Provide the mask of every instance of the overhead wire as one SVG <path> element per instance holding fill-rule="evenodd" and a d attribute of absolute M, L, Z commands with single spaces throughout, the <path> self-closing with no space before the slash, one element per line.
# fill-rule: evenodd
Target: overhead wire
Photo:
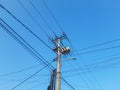
<path fill-rule="evenodd" d="M 80 67 L 76 68 L 75 70 L 75 68 L 70 70 L 64 71 L 63 70 L 63 74 L 65 71 L 65 73 L 70 72 L 76 71 L 74 72 L 85 70 L 91 69 L 90 70 L 93 68 L 94 69 L 95 68 L 99 68 L 102 63 L 103 65 L 102 66 L 108 67 L 104 65 L 104 64 L 114 60 L 116 59 L 120 59 L 120 56 L 117 57 L 111 58 L 110 59 L 106 59 L 102 61 L 91 64 Z M 117 63 L 112 63 L 110 64 L 105 64 L 108 65 L 115 64 Z M 120 63 L 119 62 L 119 64 L 120 64 Z"/>
<path fill-rule="evenodd" d="M 27 9 L 24 5 L 20 0 L 17 0 L 18 2 L 21 6 L 28 14 L 32 19 L 39 27 L 46 36 L 48 37 L 48 34 L 46 33 L 41 25 L 34 17 Z"/>
<path fill-rule="evenodd" d="M 59 23 L 57 19 L 51 10 L 48 6 L 46 2 L 44 1 L 46 0 L 41 0 L 41 1 L 43 4 L 47 9 L 51 15 L 53 19 L 60 29 L 65 35 L 64 31 L 65 32 L 63 28 L 60 23 Z M 69 38 L 67 38 L 68 41 L 71 45 L 72 47 L 72 44 Z M 39 0 L 39 2 L 40 2 L 40 1 Z"/>
<path fill-rule="evenodd" d="M 86 85 L 92 90 L 94 89 L 92 89 L 94 87 L 95 90 L 99 90 L 98 89 L 94 83 L 93 82 L 91 78 L 93 78 L 93 80 L 96 80 L 96 78 L 92 75 L 90 69 L 89 71 L 89 75 L 93 76 L 90 78 L 86 72 L 84 75 L 79 74 L 80 77 L 83 78 L 84 81 L 86 81 Z M 81 60 L 81 61 L 84 65 L 85 67 L 86 64 L 82 58 L 82 56 L 80 60 Z M 76 66 L 80 67 L 81 65 L 80 64 L 76 62 Z M 74 70 L 75 71 L 76 71 L 75 67 Z M 64 72 L 64 71 L 63 70 L 63 72 Z M 66 77 L 66 76 L 65 75 L 65 77 Z M 91 88 L 91 87 L 92 87 L 92 88 Z"/>
<path fill-rule="evenodd" d="M 89 72 L 86 70 L 90 69 L 92 71 L 101 69 L 114 67 L 115 66 L 120 65 L 120 63 L 116 62 L 118 63 L 113 63 L 111 64 L 98 66 L 88 67 L 81 69 L 81 71 L 79 70 L 77 71 L 82 72 Z M 113 67 L 113 65 L 114 65 L 114 66 Z"/>
<path fill-rule="evenodd" d="M 55 22 L 63 33 L 64 34 L 65 34 L 63 28 L 60 24 L 57 19 L 52 12 L 44 0 L 41 0 L 44 5 L 48 10 Z M 75 90 L 69 83 L 67 84 L 72 88 L 74 89 L 72 90 Z M 70 44 L 71 44 L 71 43 L 69 39 L 68 40 Z M 73 45 L 71 45 L 71 46 L 72 46 Z M 65 81 L 65 80 L 64 79 L 64 81 Z"/>
<path fill-rule="evenodd" d="M 36 80 L 32 80 L 28 82 L 29 84 L 36 83 L 38 82 L 39 84 L 41 80 L 44 81 L 49 80 L 45 77 L 49 76 L 48 74 L 47 76 L 43 76 L 46 78 L 41 77 L 43 78 L 38 78 Z M 35 76 L 37 77 L 37 75 Z"/>
<path fill-rule="evenodd" d="M 15 32 L 8 24 L 4 22 L 4 20 L 1 19 L 1 18 L 0 19 L 6 26 L 10 28 L 10 30 L 12 30 L 13 33 L 15 33 L 23 42 L 20 43 L 23 46 L 24 45 L 25 48 L 27 48 L 27 52 L 29 50 L 32 54 L 34 54 L 38 59 L 37 59 L 40 62 L 42 61 L 42 62 L 44 65 L 47 65 L 48 62 L 47 61 L 41 54 L 37 52 L 34 48 L 24 40 L 19 34 Z M 9 31 L 10 34 L 10 31 L 4 26 L 4 28 L 6 28 L 7 31 Z M 48 67 L 50 67 L 51 70 L 51 67 L 49 66 Z M 19 42 L 20 42 L 20 39 Z M 40 61 L 40 60 L 42 60 Z M 2 25 L 3 26 L 3 25 Z M 46 62 L 47 62 L 47 63 Z"/>
<path fill-rule="evenodd" d="M 51 14 L 53 18 L 61 30 L 63 32 L 64 32 L 62 27 L 59 22 L 58 22 L 56 18 L 53 14 L 52 12 L 47 5 L 44 0 L 41 0 L 45 6 L 48 10 L 50 14 Z M 41 17 L 50 30 L 55 34 L 52 29 L 46 21 L 45 19 L 39 11 L 32 2 L 31 0 L 29 0 L 29 1 L 32 6 Z M 71 85 L 67 82 L 65 82 L 69 85 L 70 85 L 70 87 L 74 89 Z M 63 81 L 65 81 L 64 78 Z M 70 41 L 69 40 L 69 42 L 70 42 Z"/>
<path fill-rule="evenodd" d="M 23 41 L 22 43 L 19 39 L 16 39 L 16 36 L 13 35 L 4 25 L 0 24 L 2 28 L 3 27 L 3 28 L 8 34 L 10 34 L 22 47 L 25 48 L 25 50 L 26 50 L 31 53 L 30 54 L 34 57 L 41 63 L 40 61 L 40 59 L 44 65 L 47 65 L 48 68 L 49 69 L 51 70 L 55 68 L 52 65 L 47 65 L 48 63 L 47 60 L 42 56 L 34 48 L 33 49 L 31 45 L 28 44 L 21 36 L 18 35 L 7 23 L 4 22 L 1 18 L 0 19 L 8 27 Z M 71 87 L 70 84 L 62 76 L 61 78 L 67 85 Z M 24 43 L 26 43 L 29 47 L 28 47 Z M 73 90 L 75 90 L 74 88 Z M 25 42 L 23 43 L 23 42 Z M 73 87 L 72 88 L 73 88 Z"/>
<path fill-rule="evenodd" d="M 49 46 L 38 36 L 31 30 L 29 29 L 31 28 L 29 28 L 22 22 L 14 15 L 7 9 L 1 4 L 0 3 L 0 7 L 4 10 L 10 15 L 17 21 L 28 31 L 40 41 L 47 47 L 51 50 L 53 49 Z"/>
<path fill-rule="evenodd" d="M 59 27 L 62 32 L 64 32 L 63 28 L 62 27 L 52 12 L 44 0 L 41 0 L 41 1 L 48 10 L 55 22 Z"/>
<path fill-rule="evenodd" d="M 80 68 L 82 69 L 82 68 L 88 67 L 90 68 L 95 65 L 104 64 L 105 62 L 108 62 L 111 61 L 111 58 L 113 61 L 114 59 L 119 59 L 119 57 L 117 57 L 119 54 L 113 54 L 108 56 L 105 56 L 105 57 L 100 57 L 100 58 L 95 59 L 91 61 L 96 61 L 96 60 L 103 60 L 99 62 L 93 63 L 92 64 L 84 65 L 84 66 L 78 65 L 78 66 L 81 66 Z M 75 70 L 76 71 L 76 69 L 75 68 L 73 70 Z M 79 63 L 76 63 L 79 64 Z M 116 57 L 115 57 L 116 56 Z M 78 67 L 79 68 L 79 67 Z"/>
<path fill-rule="evenodd" d="M 63 77 L 62 79 L 66 84 L 70 86 L 70 88 L 73 88 L 71 89 L 76 90 L 72 85 L 67 82 Z"/>
<path fill-rule="evenodd" d="M 83 77 L 81 74 L 81 79 L 86 83 L 84 84 L 90 88 L 90 90 L 93 90 L 89 84 L 88 80 L 90 80 L 85 78 L 89 78 L 84 75 Z M 72 65 L 69 61 L 70 67 L 73 67 L 74 67 L 73 62 Z M 77 64 L 79 64 L 80 63 L 76 63 L 76 65 L 74 66 L 81 66 Z M 92 86 L 94 86 L 93 84 Z M 73 68 L 73 69 L 74 69 L 75 68 Z M 64 75 L 64 72 L 63 73 Z M 80 74 L 79 73 L 79 75 L 80 75 Z"/>
<path fill-rule="evenodd" d="M 50 50 L 51 48 L 42 40 L 34 33 L 27 27 L 24 25 L 26 24 L 24 24 L 19 20 L 10 12 L 4 7 L 0 4 L 0 8 L 1 7 L 11 15 L 12 15 L 13 19 L 14 18 L 24 27 L 37 38 L 41 41 L 44 43 L 42 44 L 45 44 Z M 67 81 L 66 80 L 66 82 L 67 82 Z M 69 84 L 68 83 L 68 85 L 69 85 Z"/>
<path fill-rule="evenodd" d="M 64 33 L 64 31 L 62 27 L 55 16 L 54 15 L 44 0 L 41 0 L 44 5 L 48 10 L 55 22 L 63 33 Z M 69 39 L 68 40 L 72 47 L 72 44 Z M 69 84 L 68 83 L 68 85 L 69 85 Z"/>
<path fill-rule="evenodd" d="M 41 86 L 41 84 L 37 84 L 39 85 L 36 85 L 25 90 L 32 90 L 33 89 Z M 48 82 L 42 82 L 42 84 L 46 84 Z"/>
<path fill-rule="evenodd" d="M 33 77 L 45 68 L 47 67 L 47 65 L 43 67 L 39 70 L 27 78 L 21 82 L 17 84 L 17 85 L 10 89 L 11 90 L 13 90 L 25 82 Z"/>
<path fill-rule="evenodd" d="M 91 67 L 103 64 L 107 63 L 116 59 L 119 59 L 120 57 L 120 56 L 116 57 L 115 57 L 108 59 L 98 62 L 88 65 L 82 67 L 90 67 L 91 65 Z"/>
<path fill-rule="evenodd" d="M 120 44 L 119 46 L 116 46 L 105 48 L 93 50 L 84 52 L 73 54 L 74 55 L 79 55 L 84 54 L 95 53 L 96 52 L 109 50 L 113 49 L 120 48 Z"/>
<path fill-rule="evenodd" d="M 110 50 L 111 49 L 120 48 L 120 46 L 113 46 L 115 47 L 111 47 L 102 49 L 94 50 L 83 52 L 76 54 L 73 55 L 78 55 L 83 54 L 92 53 L 100 51 Z M 109 41 L 99 44 L 91 46 L 86 48 L 81 49 L 79 50 L 83 50 L 95 47 L 103 45 L 114 42 L 119 41 L 120 39 L 115 39 L 110 41 Z M 88 69 L 91 70 L 92 68 L 92 64 L 91 67 L 84 69 L 82 70 L 86 70 L 86 73 Z M 97 66 L 95 67 L 94 65 L 93 69 L 97 68 Z M 96 63 L 95 65 L 97 65 Z M 112 65 L 113 65 L 113 64 L 112 63 Z M 82 71 L 81 70 L 81 72 L 82 72 Z"/>
<path fill-rule="evenodd" d="M 6 82 L 8 83 L 4 83 L 0 84 L 0 87 L 6 85 L 12 84 L 13 83 L 17 83 L 18 81 L 18 83 L 22 81 L 28 77 L 29 76 L 26 77 L 17 79 L 11 78 L 0 78 L 1 81 L 1 79 L 5 81 L 4 82 L 8 81 Z M 38 74 L 40 78 L 35 79 L 33 78 L 39 77 L 37 75 L 30 79 L 33 79 L 26 82 L 27 84 L 40 83 L 40 81 L 44 81 L 49 80 L 45 77 L 49 76 L 49 74 L 44 76 L 42 76 Z M 17 76 L 17 78 L 18 78 L 18 77 Z M 42 77 L 42 78 L 41 79 L 41 77 Z M 44 78 L 43 79 L 43 77 L 44 77 Z M 12 83 L 11 84 L 11 82 L 12 82 Z"/>
<path fill-rule="evenodd" d="M 46 0 L 41 0 L 41 1 L 43 4 L 47 9 L 51 15 L 53 19 L 58 26 L 62 33 L 65 34 L 65 32 L 63 28 L 55 16 L 51 10 L 48 6 L 46 2 L 44 1 Z M 67 38 L 67 39 L 71 47 L 73 48 L 72 42 L 70 40 L 66 34 Z M 68 55 L 72 56 L 70 55 L 73 54 L 73 50 L 71 50 L 71 54 Z M 40 1 L 39 2 L 40 4 Z"/>
<path fill-rule="evenodd" d="M 4 74 L 0 74 L 0 77 L 3 77 L 8 76 L 14 74 L 19 73 L 33 69 L 37 67 L 40 67 L 42 65 L 38 64 L 30 67 L 27 67 L 27 68 L 16 71 L 11 72 Z"/>
<path fill-rule="evenodd" d="M 15 35 L 12 34 L 1 22 L 0 25 L 4 30 L 7 31 L 7 33 L 9 33 L 15 40 L 18 40 Z M 28 49 L 28 47 L 25 47 L 24 43 L 19 40 L 19 43 L 22 43 L 23 45 L 22 46 L 24 45 L 25 50 L 27 48 Z M 43 63 L 45 63 L 41 58 L 39 58 L 41 61 L 43 61 Z M 49 66 L 48 64 L 45 64 L 47 68 Z M 1 21 L 3 20 L 0 18 Z M 33 53 L 33 51 L 31 51 Z M 8 27 L 10 28 L 9 26 Z M 4 22 L 4 21 L 3 21 Z M 12 29 L 12 28 L 11 29 Z M 18 41 L 17 41 L 18 42 Z M 38 57 L 38 56 L 37 56 Z"/>
<path fill-rule="evenodd" d="M 20 70 L 11 72 L 4 74 L 0 74 L 0 77 L 4 77 L 7 76 L 18 73 L 22 72 L 27 71 L 40 66 L 40 64 L 36 65 Z"/>
<path fill-rule="evenodd" d="M 97 81 L 96 79 L 89 69 L 88 72 L 89 72 L 89 75 L 86 73 L 83 75 L 86 79 L 85 79 L 83 77 L 84 81 L 86 81 L 86 85 L 91 88 L 91 90 L 94 90 L 92 89 L 94 87 L 95 90 L 98 90 L 97 86 L 94 84 L 93 79 L 94 81 Z M 80 57 L 81 58 L 80 60 L 81 60 L 81 61 L 84 64 L 84 67 L 86 64 L 84 60 L 82 57 Z M 80 67 L 81 65 L 80 64 L 76 62 L 76 66 Z M 76 71 L 76 69 L 74 68 L 74 71 Z M 82 78 L 82 75 L 80 74 L 79 75 L 81 75 Z M 92 76 L 90 77 L 90 75 Z M 91 79 L 92 78 L 92 79 Z M 91 88 L 92 87 L 92 88 Z"/>
<path fill-rule="evenodd" d="M 111 40 L 101 43 L 94 45 L 89 46 L 87 47 L 75 50 L 72 52 L 78 52 L 84 50 L 85 50 L 93 48 L 104 45 L 115 42 L 120 41 L 120 38 L 112 40 Z"/>
<path fill-rule="evenodd" d="M 96 47 L 104 44 L 110 43 L 111 41 L 105 42 L 106 43 L 98 44 L 98 45 L 94 45 L 94 46 L 92 46 L 92 47 Z M 45 5 L 47 7 L 50 13 L 52 13 L 45 2 L 42 0 Z M 58 23 L 59 26 L 61 25 L 57 21 L 53 14 L 51 14 L 55 20 Z M 113 40 L 113 41 L 118 41 L 118 40 Z M 86 48 L 86 49 L 91 48 L 91 47 Z M 62 28 L 60 27 L 62 31 Z M 107 49 L 109 49 L 107 48 Z M 119 39 L 120 40 L 120 39 Z M 85 49 L 85 48 L 84 49 Z M 96 51 L 95 52 L 96 52 Z"/>
<path fill-rule="evenodd" d="M 85 65 L 86 66 L 80 67 L 79 69 L 73 69 L 73 71 L 80 71 L 80 72 L 84 72 L 85 69 L 85 72 L 88 72 L 88 70 L 90 70 L 93 71 L 93 70 L 98 68 L 99 69 L 99 66 L 98 66 L 99 64 L 104 64 L 104 63 L 112 60 L 119 59 L 120 57 L 115 57 L 115 58 L 108 59 L 100 62 L 98 62 L 93 64 L 90 64 L 90 65 Z M 102 67 L 103 68 L 103 67 L 107 67 L 107 66 L 104 66 Z M 112 64 L 112 65 L 116 65 L 116 64 Z M 106 57 L 102 58 L 103 59 Z M 113 57 L 114 55 L 112 55 Z M 109 57 L 110 57 L 110 56 Z M 119 65 L 119 64 L 118 64 Z M 96 66 L 95 66 L 96 65 Z M 83 68 L 83 69 L 82 68 Z M 80 70 L 79 70 L 80 69 Z M 83 71 L 82 70 L 83 70 Z M 65 72 L 66 72 L 66 71 Z"/>
<path fill-rule="evenodd" d="M 92 80 L 89 77 L 87 77 L 91 81 L 91 83 L 95 86 L 96 90 L 98 90 L 97 86 L 99 87 L 99 89 L 103 90 L 103 89 L 97 79 L 95 78 L 94 74 L 92 72 L 90 69 L 87 70 L 89 72 L 89 75 L 91 75 L 92 78 L 93 78 L 94 81 L 95 81 L 96 85 L 94 83 L 92 83 Z M 81 60 L 83 64 L 86 66 L 87 65 L 83 58 L 81 57 Z M 96 85 L 98 85 L 96 86 Z M 87 76 L 87 75 L 86 76 Z"/>
<path fill-rule="evenodd" d="M 120 62 L 116 62 L 114 63 L 110 63 L 112 64 L 98 66 L 90 67 L 87 68 L 87 67 L 82 70 L 82 72 L 87 72 L 87 69 L 89 69 L 93 71 L 94 70 L 104 69 L 111 68 L 116 66 L 120 66 Z"/>
<path fill-rule="evenodd" d="M 64 35 L 65 34 L 66 36 L 68 36 L 64 33 L 64 30 L 60 23 L 59 23 L 57 19 L 53 13 L 50 9 L 47 4 L 44 0 L 41 0 L 41 1 L 46 8 L 47 8 L 53 19 L 58 26 Z M 67 37 L 67 39 L 71 46 L 73 46 L 69 38 Z M 40 4 L 40 1 L 39 2 Z"/>
<path fill-rule="evenodd" d="M 78 76 L 78 75 L 84 73 L 82 74 L 89 72 L 86 70 L 90 69 L 93 73 L 93 71 L 101 70 L 105 69 L 103 70 L 113 69 L 114 66 L 120 66 L 120 62 L 115 62 L 117 63 L 113 63 L 106 66 L 107 65 L 103 65 L 99 67 L 96 66 L 94 67 L 85 68 L 80 71 L 79 69 L 78 72 L 80 73 L 75 72 L 77 73 L 72 74 L 72 73 L 69 75 L 64 75 L 64 77 L 67 77 Z"/>
<path fill-rule="evenodd" d="M 37 8 L 33 3 L 31 0 L 28 0 L 31 5 L 38 14 L 42 19 L 49 29 L 50 31 L 54 33 L 54 32 L 51 27 L 48 23 L 40 12 Z"/>
<path fill-rule="evenodd" d="M 96 51 L 95 50 L 95 52 L 96 52 Z"/>

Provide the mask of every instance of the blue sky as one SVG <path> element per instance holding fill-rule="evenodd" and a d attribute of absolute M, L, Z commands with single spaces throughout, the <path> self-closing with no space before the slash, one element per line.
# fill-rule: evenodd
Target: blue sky
<path fill-rule="evenodd" d="M 110 43 L 96 47 L 83 50 L 80 51 L 79 49 L 83 48 L 102 43 L 108 41 L 118 39 L 120 38 L 120 0 L 45 0 L 45 1 L 52 12 L 57 19 L 60 24 L 63 28 L 65 32 L 73 45 L 69 44 L 67 40 L 62 41 L 68 46 L 71 46 L 73 52 L 69 57 L 63 56 L 62 59 L 74 57 L 78 59 L 75 61 L 67 61 L 62 63 L 62 76 L 74 87 L 78 90 L 120 90 L 120 84 L 119 86 L 120 80 L 120 68 L 119 63 L 120 61 L 119 56 L 120 52 L 120 48 L 116 48 L 97 52 L 81 54 L 79 53 L 95 50 L 112 47 L 119 46 L 120 41 L 119 40 L 115 42 Z M 5 74 L 16 71 L 24 69 L 32 66 L 39 65 L 39 62 L 32 56 L 20 45 L 0 27 L 0 85 L 0 90 L 9 90 L 16 85 L 34 73 L 38 70 L 44 66 L 40 64 L 40 66 L 26 71 L 14 74 L 9 75 L 5 75 Z M 20 0 L 30 13 L 29 15 L 20 4 L 17 0 L 0 0 L 0 4 L 1 4 L 6 8 L 35 33 L 43 40 L 53 49 L 54 46 L 45 34 L 46 32 L 49 36 L 54 37 L 54 34 L 49 29 L 44 22 L 40 16 L 31 5 L 28 0 Z M 20 24 L 1 8 L 0 9 L 0 17 L 8 24 L 21 36 L 34 48 L 49 62 L 55 58 L 56 58 L 56 54 L 45 46 L 44 44 L 37 39 L 30 33 Z M 50 71 L 47 69 L 45 69 L 34 77 L 15 89 L 16 90 L 45 90 L 49 84 L 50 76 Z M 48 10 L 40 0 L 31 1 L 36 7 L 45 19 L 54 32 L 59 36 L 62 34 L 61 30 L 52 17 Z M 62 80 L 62 90 L 73 90 L 69 87 L 68 87 Z M 91 65 L 88 67 L 93 69 L 88 69 L 88 68 L 84 71 L 80 68 L 87 65 Z M 100 64 L 99 62 L 105 61 L 106 59 L 107 62 Z M 52 65 L 56 68 L 56 61 Z M 36 21 L 31 18 L 30 14 L 34 17 Z M 99 67 L 97 69 L 91 68 L 95 66 Z M 38 23 L 42 26 L 43 30 L 42 31 Z M 79 50 L 76 52 L 73 51 Z M 106 66 L 107 68 L 102 67 Z"/>

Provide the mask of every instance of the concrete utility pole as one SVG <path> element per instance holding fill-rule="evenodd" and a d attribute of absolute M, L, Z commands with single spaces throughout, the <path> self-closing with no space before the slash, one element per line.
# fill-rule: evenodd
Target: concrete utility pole
<path fill-rule="evenodd" d="M 56 90 L 61 90 L 61 55 L 65 55 L 69 54 L 71 50 L 70 49 L 69 47 L 63 47 L 63 44 L 61 48 L 61 44 L 63 39 L 67 39 L 67 37 L 65 33 L 62 33 L 64 34 L 59 37 L 55 36 L 55 39 L 51 39 L 52 42 L 55 46 L 56 47 L 52 50 L 57 53 L 57 59 L 56 57 L 57 61 L 56 59 L 57 63 L 57 67 L 56 78 Z"/>
<path fill-rule="evenodd" d="M 58 39 L 58 53 L 57 60 L 58 58 L 57 63 L 57 77 L 56 86 L 56 90 L 61 90 L 61 46 L 60 48 L 61 39 Z"/>

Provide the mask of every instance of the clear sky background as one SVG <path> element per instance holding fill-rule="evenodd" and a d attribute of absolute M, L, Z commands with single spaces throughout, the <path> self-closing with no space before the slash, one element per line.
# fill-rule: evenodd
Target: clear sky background
<path fill-rule="evenodd" d="M 72 50 L 71 55 L 66 56 L 62 56 L 62 60 L 67 59 L 72 57 L 76 57 L 78 59 L 75 61 L 67 61 L 62 63 L 62 76 L 67 81 L 77 90 L 120 90 L 120 39 L 120 0 L 44 0 L 58 21 L 58 23 L 62 26 L 64 31 L 67 35 L 71 42 L 71 45 L 67 40 L 63 40 L 66 46 L 70 46 Z M 20 45 L 9 35 L 0 27 L 0 90 L 9 90 L 28 77 L 44 66 L 45 65 L 41 64 L 31 55 Z M 35 10 L 32 6 L 29 1 L 31 1 L 42 15 L 48 24 L 56 34 L 59 37 L 62 33 L 59 27 L 43 3 L 39 0 L 0 0 L 0 3 L 28 27 L 43 40 L 53 49 L 54 46 L 45 34 L 46 32 L 50 36 L 54 38 L 54 35 L 48 27 L 44 22 L 39 14 Z M 0 17 L 8 24 L 21 36 L 36 50 L 49 62 L 55 58 L 56 58 L 56 54 L 48 48 L 41 42 L 37 39 L 12 17 L 4 10 L 0 6 Z M 15 89 L 16 90 L 47 90 L 47 86 L 49 85 L 50 77 L 51 72 L 47 69 L 44 69 L 38 74 Z M 73 90 L 62 81 L 62 90 Z M 37 67 L 17 73 L 11 74 L 11 72 L 22 70 L 33 66 Z M 83 48 L 100 44 L 106 42 L 107 44 L 96 46 L 98 47 L 92 47 L 87 49 L 81 50 Z M 28 11 L 27 13 L 24 8 L 20 5 L 20 1 Z M 56 61 L 52 65 L 56 68 Z M 43 29 L 41 31 L 40 24 Z M 112 41 L 109 44 L 108 41 Z M 118 48 L 112 48 L 117 47 Z M 87 66 L 89 67 L 84 67 Z"/>

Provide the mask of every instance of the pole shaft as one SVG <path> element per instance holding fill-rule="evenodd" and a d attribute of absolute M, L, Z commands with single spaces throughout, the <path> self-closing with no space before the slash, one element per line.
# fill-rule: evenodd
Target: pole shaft
<path fill-rule="evenodd" d="M 61 41 L 62 40 L 58 39 L 58 55 L 57 68 L 57 79 L 56 90 L 61 90 L 61 49 L 60 45 Z"/>

